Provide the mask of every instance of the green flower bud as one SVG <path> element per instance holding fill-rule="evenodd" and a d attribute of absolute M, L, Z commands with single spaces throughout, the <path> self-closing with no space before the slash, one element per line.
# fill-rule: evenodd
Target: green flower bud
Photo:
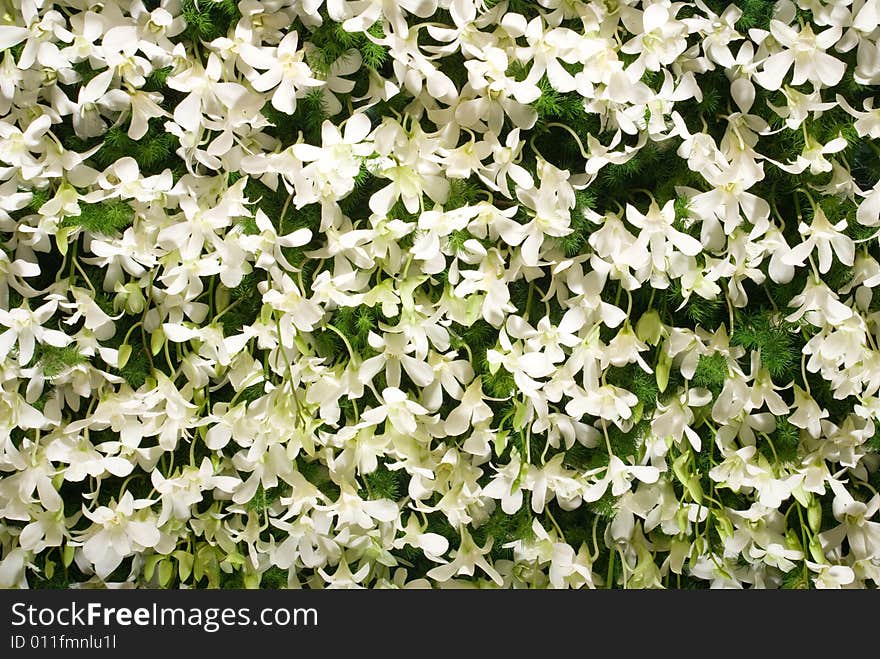
<path fill-rule="evenodd" d="M 133 281 L 125 285 L 117 284 L 116 289 L 117 295 L 114 301 L 114 309 L 118 310 L 123 309 L 130 314 L 138 314 L 142 313 L 146 305 L 146 300 L 139 285 Z"/>
<path fill-rule="evenodd" d="M 151 353 L 155 356 L 160 352 L 165 343 L 165 335 L 163 330 L 160 325 L 151 333 Z"/>
<path fill-rule="evenodd" d="M 660 350 L 655 368 L 655 377 L 660 393 L 664 393 L 668 385 L 671 366 L 671 360 L 664 350 Z"/>
<path fill-rule="evenodd" d="M 822 520 L 822 510 L 821 505 L 818 499 L 813 498 L 808 507 L 807 510 L 808 523 L 810 528 L 813 533 L 818 533 L 821 528 Z"/>
<path fill-rule="evenodd" d="M 118 348 L 117 368 L 120 369 L 124 368 L 130 357 L 132 353 L 132 349 L 131 345 L 127 344 L 123 344 Z"/>
<path fill-rule="evenodd" d="M 702 504 L 703 500 L 703 492 L 699 477 L 698 475 L 691 475 L 685 484 L 687 490 L 696 503 Z"/>
<path fill-rule="evenodd" d="M 639 401 L 636 406 L 632 410 L 632 423 L 637 424 L 641 421 L 644 410 L 644 405 L 643 401 Z"/>
<path fill-rule="evenodd" d="M 684 562 L 687 559 L 690 548 L 690 543 L 686 537 L 679 536 L 672 539 L 669 556 L 671 571 L 676 574 L 682 574 Z"/>
<path fill-rule="evenodd" d="M 528 408 L 523 404 L 518 401 L 514 401 L 514 411 L 513 424 L 515 428 L 524 428 L 527 420 Z"/>
<path fill-rule="evenodd" d="M 799 536 L 798 532 L 793 529 L 787 529 L 785 536 L 785 544 L 788 549 L 797 550 L 803 550 Z"/>
<path fill-rule="evenodd" d="M 674 473 L 676 477 L 682 484 L 686 484 L 689 478 L 689 474 L 686 468 L 689 457 L 689 454 L 683 454 L 674 460 L 672 467 Z"/>
<path fill-rule="evenodd" d="M 56 242 L 59 253 L 63 256 L 66 256 L 68 249 L 68 238 L 70 234 L 76 230 L 76 227 L 68 226 L 62 226 L 57 228 L 55 235 Z"/>
<path fill-rule="evenodd" d="M 225 286 L 217 286 L 215 293 L 215 308 L 219 310 L 225 309 L 231 302 L 231 290 Z"/>
<path fill-rule="evenodd" d="M 494 441 L 494 447 L 496 455 L 501 455 L 506 448 L 508 441 L 508 432 L 505 430 L 499 430 L 496 435 Z"/>
<path fill-rule="evenodd" d="M 655 347 L 662 338 L 664 331 L 664 326 L 657 311 L 651 308 L 641 316 L 636 325 L 635 332 L 637 337 L 642 341 Z"/>
<path fill-rule="evenodd" d="M 675 518 L 679 529 L 681 534 L 685 535 L 687 531 L 688 515 L 688 507 L 681 507 L 676 511 Z"/>
<path fill-rule="evenodd" d="M 243 576 L 243 584 L 246 589 L 258 589 L 260 585 L 261 579 L 261 573 L 245 573 Z"/>
<path fill-rule="evenodd" d="M 726 540 L 728 538 L 733 536 L 734 532 L 734 527 L 728 518 L 723 515 L 715 515 L 714 518 L 716 524 L 716 528 L 722 540 Z"/>

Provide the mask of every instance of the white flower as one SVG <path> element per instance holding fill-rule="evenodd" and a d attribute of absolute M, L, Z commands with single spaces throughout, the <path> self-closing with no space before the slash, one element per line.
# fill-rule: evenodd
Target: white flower
<path fill-rule="evenodd" d="M 508 464 L 498 470 L 492 480 L 482 491 L 483 495 L 500 501 L 502 510 L 508 515 L 512 515 L 519 510 L 523 502 L 523 493 L 522 488 L 525 483 L 524 478 L 528 472 L 528 467 L 522 464 L 518 456 L 514 456 Z"/>
<path fill-rule="evenodd" d="M 358 113 L 353 115 L 346 120 L 344 134 L 327 120 L 322 125 L 322 144 L 321 148 L 306 144 L 295 144 L 292 148 L 293 154 L 302 161 L 311 163 L 302 169 L 300 176 L 311 184 L 308 189 L 298 189 L 295 201 L 300 206 L 325 198 L 335 201 L 343 198 L 353 190 L 356 178 L 359 173 L 362 159 L 370 155 L 373 150 L 371 143 L 365 140 L 371 129 L 370 122 L 366 115 Z"/>
<path fill-rule="evenodd" d="M 532 350 L 526 351 L 520 342 L 512 343 L 503 329 L 499 335 L 499 346 L 488 350 L 486 356 L 488 363 L 497 370 L 500 365 L 513 374 L 514 379 L 521 390 L 527 393 L 533 393 L 537 391 L 540 385 L 537 379 L 550 375 L 554 369 L 552 362 L 541 352 Z"/>
<path fill-rule="evenodd" d="M 268 69 L 255 78 L 252 82 L 253 88 L 257 91 L 263 92 L 274 89 L 271 99 L 273 107 L 282 112 L 292 115 L 295 110 L 297 98 L 304 96 L 307 89 L 322 86 L 323 82 L 313 77 L 312 72 L 308 65 L 304 60 L 305 50 L 297 50 L 299 36 L 296 31 L 292 31 L 282 39 L 277 48 L 277 57 Z"/>
<path fill-rule="evenodd" d="M 800 85 L 808 81 L 829 87 L 837 84 L 843 76 L 846 66 L 843 62 L 824 52 L 840 39 L 841 31 L 839 27 L 833 27 L 816 35 L 809 24 L 799 31 L 776 19 L 770 21 L 770 32 L 778 44 L 784 48 L 780 51 L 771 55 L 763 62 L 763 70 L 754 75 L 755 80 L 764 87 L 771 90 L 779 89 L 785 76 L 794 64 L 793 85 Z"/>
<path fill-rule="evenodd" d="M 829 483 L 834 493 L 833 514 L 839 525 L 818 535 L 825 552 L 834 551 L 840 552 L 842 540 L 847 539 L 849 550 L 856 559 L 876 559 L 880 553 L 880 522 L 869 521 L 880 508 L 880 495 L 876 495 L 866 503 L 857 500 L 845 489 L 840 481 L 832 479 Z"/>
<path fill-rule="evenodd" d="M 481 378 L 478 377 L 466 388 L 461 398 L 460 404 L 450 412 L 445 421 L 445 432 L 451 436 L 461 435 L 468 429 L 478 425 L 482 422 L 491 419 L 493 415 L 491 408 L 484 402 L 481 384 Z"/>
<path fill-rule="evenodd" d="M 352 573 L 347 563 L 344 559 L 338 564 L 336 572 L 330 575 L 322 568 L 318 568 L 318 573 L 323 577 L 327 584 L 327 589 L 354 589 L 363 588 L 359 584 L 366 577 L 370 570 L 370 564 L 366 563 L 359 569 L 356 572 Z"/>
<path fill-rule="evenodd" d="M 311 230 L 305 228 L 296 230 L 287 235 L 279 236 L 267 215 L 260 208 L 253 217 L 259 233 L 241 236 L 239 242 L 244 250 L 258 255 L 254 266 L 268 271 L 277 264 L 282 266 L 288 271 L 294 271 L 294 267 L 287 261 L 283 248 L 299 247 L 308 243 L 312 236 Z"/>
<path fill-rule="evenodd" d="M 476 567 L 479 567 L 485 574 L 489 576 L 496 585 L 502 586 L 504 582 L 502 577 L 494 567 L 484 558 L 489 552 L 494 541 L 490 538 L 485 547 L 479 547 L 464 527 L 460 529 L 461 539 L 459 547 L 454 550 L 454 557 L 452 561 L 443 565 L 428 570 L 427 576 L 442 583 L 458 575 L 474 576 Z"/>
<path fill-rule="evenodd" d="M 401 376 L 401 367 L 417 386 L 426 387 L 434 381 L 434 373 L 432 368 L 423 360 L 409 355 L 417 349 L 405 334 L 399 333 L 387 333 L 381 336 L 371 332 L 368 339 L 370 346 L 380 354 L 365 361 L 362 368 L 369 372 L 375 369 L 371 365 L 376 364 L 375 370 L 379 370 L 384 364 L 387 383 L 393 387 L 399 387 Z"/>
<path fill-rule="evenodd" d="M 859 205 L 856 216 L 859 223 L 868 226 L 877 226 L 880 222 L 880 181 L 875 185 L 873 189 L 864 194 L 865 199 Z"/>
<path fill-rule="evenodd" d="M 632 417 L 632 409 L 638 402 L 638 398 L 630 392 L 614 385 L 603 385 L 594 390 L 576 391 L 565 407 L 566 412 L 576 418 L 581 418 L 585 413 L 620 425 L 621 421 L 626 421 Z"/>
<path fill-rule="evenodd" d="M 540 15 L 527 22 L 524 16 L 517 14 L 506 14 L 502 20 L 503 28 L 513 37 L 524 36 L 529 46 L 520 49 L 520 59 L 532 58 L 532 66 L 526 79 L 534 85 L 545 73 L 553 88 L 561 92 L 569 92 L 575 88 L 574 78 L 562 65 L 559 60 L 573 63 L 577 60 L 574 51 L 580 36 L 569 28 L 555 27 L 546 30 Z"/>
<path fill-rule="evenodd" d="M 789 416 L 789 422 L 793 425 L 807 430 L 810 435 L 815 439 L 819 437 L 821 432 L 821 427 L 820 420 L 829 416 L 828 411 L 820 407 L 808 393 L 799 387 L 795 385 L 794 390 L 794 407 L 796 411 Z"/>
<path fill-rule="evenodd" d="M 499 142 L 493 143 L 492 150 L 493 161 L 478 173 L 485 183 L 509 198 L 510 194 L 508 188 L 508 177 L 521 189 L 529 189 L 535 184 L 529 172 L 517 163 L 524 144 L 519 140 L 520 128 L 515 128 L 507 134 L 503 147 Z"/>
<path fill-rule="evenodd" d="M 802 153 L 797 155 L 793 161 L 788 164 L 779 163 L 771 160 L 777 167 L 791 174 L 799 174 L 807 170 L 812 174 L 818 174 L 832 171 L 833 163 L 827 159 L 824 155 L 838 153 L 846 148 L 847 144 L 846 140 L 841 136 L 832 139 L 824 145 L 810 135 L 806 135 L 804 148 Z"/>
<path fill-rule="evenodd" d="M 42 327 L 56 311 L 58 304 L 54 301 L 49 301 L 32 311 L 26 308 L 21 307 L 10 310 L 0 309 L 0 324 L 9 329 L 0 334 L 0 353 L 8 356 L 13 346 L 18 344 L 18 364 L 24 366 L 32 359 L 36 343 L 44 343 L 57 347 L 62 347 L 68 345 L 72 339 L 64 333 L 57 330 Z"/>
<path fill-rule="evenodd" d="M 683 436 L 686 436 L 694 451 L 700 451 L 702 442 L 700 437 L 691 426 L 695 418 L 692 407 L 702 407 L 712 401 L 711 393 L 705 390 L 693 389 L 671 400 L 668 404 L 658 403 L 658 414 L 654 416 L 651 426 L 652 431 L 661 438 L 672 438 L 676 443 L 680 443 Z"/>
<path fill-rule="evenodd" d="M 395 387 L 386 387 L 382 393 L 382 405 L 366 411 L 362 417 L 365 423 L 376 425 L 386 420 L 396 431 L 405 435 L 412 435 L 417 429 L 416 415 L 424 415 L 428 412 L 424 407 L 409 399 L 406 393 Z"/>
<path fill-rule="evenodd" d="M 784 572 L 789 572 L 797 566 L 794 560 L 800 561 L 803 557 L 803 552 L 799 550 L 789 549 L 778 543 L 770 543 L 765 549 L 754 545 L 749 547 L 749 557 L 760 560 L 767 564 L 778 568 Z"/>
<path fill-rule="evenodd" d="M 135 499 L 127 491 L 118 502 L 113 502 L 108 506 L 101 506 L 92 511 L 83 506 L 83 515 L 92 522 L 92 526 L 83 533 L 80 539 L 83 555 L 94 568 L 95 572 L 101 579 L 105 579 L 119 566 L 123 559 L 136 552 L 155 547 L 162 541 L 162 535 L 156 525 L 155 518 L 148 512 L 152 501 L 145 499 Z"/>
<path fill-rule="evenodd" d="M 819 327 L 825 324 L 838 325 L 853 316 L 852 310 L 838 300 L 838 296 L 822 282 L 808 277 L 803 293 L 794 296 L 788 305 L 797 309 L 785 318 L 787 322 L 795 322 L 803 317 L 806 321 Z"/>
<path fill-rule="evenodd" d="M 675 19 L 675 11 L 667 2 L 658 2 L 647 6 L 641 15 L 640 25 L 630 13 L 624 14 L 624 23 L 632 34 L 637 35 L 621 46 L 621 52 L 640 55 L 633 65 L 636 71 L 658 71 L 664 66 L 673 63 L 687 47 L 686 35 L 687 29 L 685 24 Z"/>
<path fill-rule="evenodd" d="M 312 331 L 323 316 L 322 310 L 315 302 L 305 297 L 291 277 L 284 275 L 275 277 L 276 284 L 280 284 L 280 290 L 273 288 L 267 289 L 262 296 L 263 302 L 284 313 L 285 320 L 289 320 L 296 329 L 305 332 Z M 286 343 L 291 334 L 284 324 L 282 324 L 282 337 Z"/>
<path fill-rule="evenodd" d="M 651 466 L 628 465 L 616 456 L 611 455 L 608 467 L 604 469 L 605 475 L 599 480 L 589 485 L 584 490 L 583 495 L 584 501 L 595 501 L 603 497 L 610 484 L 612 496 L 618 497 L 631 489 L 631 483 L 634 479 L 648 484 L 657 482 L 660 472 L 658 468 Z"/>
<path fill-rule="evenodd" d="M 845 111 L 856 119 L 853 125 L 859 137 L 869 137 L 873 139 L 880 139 L 880 108 L 873 108 L 875 98 L 872 97 L 865 99 L 863 103 L 864 111 L 860 111 L 856 110 L 847 102 L 846 98 L 838 94 L 835 98 L 837 104 L 841 106 Z"/>
<path fill-rule="evenodd" d="M 814 579 L 814 584 L 817 589 L 839 589 L 852 584 L 855 579 L 855 573 L 851 567 L 843 565 L 824 565 L 808 561 L 807 564 L 811 570 L 817 573 Z"/>
<path fill-rule="evenodd" d="M 686 255 L 693 256 L 699 253 L 702 248 L 700 241 L 680 231 L 674 227 L 675 213 L 672 200 L 666 202 L 661 209 L 653 199 L 647 213 L 643 214 L 635 207 L 628 204 L 626 208 L 626 217 L 628 222 L 640 230 L 636 241 L 630 249 L 636 253 L 647 251 L 650 255 L 655 272 L 662 273 L 666 271 L 668 258 L 675 249 Z"/>
<path fill-rule="evenodd" d="M 394 548 L 401 548 L 407 545 L 421 549 L 429 559 L 435 562 L 443 562 L 442 556 L 448 550 L 449 544 L 446 538 L 436 533 L 426 532 L 424 527 L 420 525 L 415 514 L 411 514 L 403 530 L 405 534 L 394 541 Z"/>
<path fill-rule="evenodd" d="M 785 84 L 782 89 L 786 101 L 786 105 L 778 107 L 768 102 L 769 106 L 781 117 L 785 119 L 786 126 L 793 130 L 799 128 L 812 112 L 818 118 L 824 111 L 835 107 L 836 103 L 832 102 L 822 102 L 819 90 L 814 88 L 812 92 L 808 94 L 802 93 Z"/>
<path fill-rule="evenodd" d="M 801 266 L 814 249 L 818 251 L 820 273 L 827 273 L 832 263 L 832 255 L 836 255 L 839 261 L 843 264 L 849 266 L 853 265 L 855 253 L 855 245 L 851 238 L 842 233 L 847 224 L 845 219 L 834 225 L 830 223 L 821 207 L 817 206 L 810 225 L 801 222 L 798 227 L 801 234 L 805 236 L 805 241 L 791 249 L 789 253 L 782 257 L 785 264 L 796 266 Z"/>
<path fill-rule="evenodd" d="M 514 124 L 514 130 L 531 128 L 537 119 L 537 113 L 528 105 L 536 100 L 540 95 L 540 90 L 534 82 L 528 80 L 518 81 L 508 76 L 507 72 L 510 66 L 508 55 L 504 50 L 496 47 L 489 47 L 482 50 L 478 59 L 470 59 L 464 63 L 468 73 L 468 83 L 477 98 L 461 99 L 455 109 L 455 119 L 463 125 L 474 129 L 484 126 L 491 134 L 500 135 L 506 114 Z"/>

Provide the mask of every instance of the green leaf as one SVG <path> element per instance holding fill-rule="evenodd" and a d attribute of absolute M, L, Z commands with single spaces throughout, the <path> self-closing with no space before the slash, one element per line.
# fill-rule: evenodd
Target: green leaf
<path fill-rule="evenodd" d="M 61 227 L 79 227 L 94 234 L 109 236 L 114 236 L 124 229 L 131 225 L 134 217 L 134 211 L 130 205 L 120 200 L 109 200 L 91 204 L 80 203 L 81 215 L 66 216 L 62 222 Z"/>
<path fill-rule="evenodd" d="M 177 550 L 172 554 L 177 558 L 178 566 L 178 575 L 181 583 L 185 583 L 192 573 L 194 564 L 194 559 L 193 555 L 182 550 Z"/>
<path fill-rule="evenodd" d="M 156 567 L 164 557 L 162 554 L 153 554 L 146 558 L 144 565 L 144 577 L 146 581 L 151 581 L 155 573 Z"/>
<path fill-rule="evenodd" d="M 161 587 L 167 586 L 170 582 L 174 573 L 174 568 L 171 560 L 166 557 L 158 563 L 158 581 Z"/>
<path fill-rule="evenodd" d="M 76 345 L 57 347 L 47 344 L 43 344 L 40 349 L 40 355 L 38 364 L 46 378 L 53 378 L 76 366 L 88 362 L 87 358 L 79 352 Z"/>

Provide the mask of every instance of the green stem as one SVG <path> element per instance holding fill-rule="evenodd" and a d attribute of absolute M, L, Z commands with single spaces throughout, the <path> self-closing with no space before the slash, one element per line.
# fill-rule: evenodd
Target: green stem
<path fill-rule="evenodd" d="M 351 361 L 356 361 L 355 353 L 348 339 L 343 332 L 331 323 L 326 323 L 324 327 L 332 331 L 340 337 L 345 345 L 349 355 Z"/>
<path fill-rule="evenodd" d="M 72 264 L 84 279 L 92 294 L 96 297 L 97 293 L 96 289 L 88 276 L 82 268 L 78 262 L 75 257 L 72 257 Z"/>
<path fill-rule="evenodd" d="M 800 504 L 796 502 L 799 520 L 801 528 L 803 560 L 803 576 L 805 588 L 809 588 L 809 578 L 807 562 L 807 557 L 809 549 L 809 544 L 806 526 L 804 522 L 803 515 Z"/>
<path fill-rule="evenodd" d="M 534 283 L 530 281 L 529 285 L 526 303 L 524 313 L 524 317 L 527 322 L 530 322 L 530 309 L 533 297 L 534 289 Z"/>
<path fill-rule="evenodd" d="M 606 589 L 613 589 L 613 584 L 615 568 L 615 564 L 617 552 L 614 550 L 609 550 L 609 561 L 607 574 L 607 578 Z"/>
<path fill-rule="evenodd" d="M 550 509 L 549 504 L 545 509 L 545 510 L 559 536 L 563 543 L 567 543 L 565 536 L 560 526 L 557 522 Z"/>

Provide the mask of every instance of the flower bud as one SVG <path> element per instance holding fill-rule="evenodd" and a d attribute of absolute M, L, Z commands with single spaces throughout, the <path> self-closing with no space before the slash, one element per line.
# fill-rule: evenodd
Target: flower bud
<path fill-rule="evenodd" d="M 814 536 L 810 541 L 808 546 L 809 552 L 815 562 L 823 564 L 827 564 L 828 562 L 826 558 L 820 542 L 818 536 Z"/>
<path fill-rule="evenodd" d="M 686 534 L 687 530 L 688 516 L 688 508 L 683 506 L 676 511 L 675 518 L 676 521 L 681 534 Z"/>
<path fill-rule="evenodd" d="M 506 448 L 508 441 L 508 432 L 505 430 L 499 430 L 496 435 L 493 444 L 494 442 L 495 455 L 501 455 Z"/>
<path fill-rule="evenodd" d="M 117 283 L 115 289 L 117 295 L 114 301 L 114 308 L 118 311 L 123 308 L 128 314 L 138 314 L 142 313 L 146 305 L 146 300 L 139 285 L 135 282 L 130 282 L 124 285 Z"/>
<path fill-rule="evenodd" d="M 687 483 L 689 474 L 686 468 L 688 461 L 690 455 L 684 453 L 675 459 L 672 466 L 673 472 L 677 479 L 684 485 Z"/>
<path fill-rule="evenodd" d="M 58 250 L 62 257 L 67 255 L 69 240 L 69 235 L 75 231 L 77 227 L 67 226 L 59 226 L 55 233 L 55 237 Z"/>
<path fill-rule="evenodd" d="M 814 497 L 807 508 L 807 515 L 809 527 L 813 533 L 818 533 L 821 528 L 822 518 L 822 510 L 821 505 L 818 499 Z"/>
<path fill-rule="evenodd" d="M 166 340 L 164 331 L 160 325 L 152 332 L 150 341 L 151 343 L 151 352 L 154 356 L 158 354 L 164 345 Z"/>
<path fill-rule="evenodd" d="M 703 492 L 699 477 L 695 474 L 690 476 L 685 484 L 685 486 L 688 492 L 697 504 L 702 504 L 703 500 Z"/>
<path fill-rule="evenodd" d="M 247 573 L 243 575 L 243 583 L 246 589 L 258 589 L 260 585 L 261 581 L 261 573 Z"/>
<path fill-rule="evenodd" d="M 117 364 L 116 368 L 120 369 L 124 368 L 128 361 L 132 353 L 132 349 L 131 345 L 127 344 L 122 344 L 118 350 Z"/>
<path fill-rule="evenodd" d="M 220 310 L 224 309 L 230 305 L 232 301 L 232 298 L 230 289 L 224 286 L 218 286 L 215 292 L 214 301 L 216 309 Z"/>
<path fill-rule="evenodd" d="M 785 536 L 785 544 L 788 549 L 797 550 L 802 551 L 803 549 L 798 533 L 795 529 L 787 529 Z"/>
<path fill-rule="evenodd" d="M 669 557 L 670 563 L 670 570 L 676 574 L 682 574 L 684 563 L 688 556 L 690 549 L 690 542 L 686 537 L 678 536 L 671 540 Z"/>
<path fill-rule="evenodd" d="M 669 375 L 671 367 L 671 359 L 664 350 L 660 350 L 657 363 L 655 367 L 655 376 L 659 391 L 663 393 L 667 387 L 669 379 Z"/>
<path fill-rule="evenodd" d="M 632 415 L 631 419 L 633 424 L 637 424 L 641 421 L 644 410 L 644 405 L 643 401 L 639 401 L 636 406 L 632 408 Z"/>
<path fill-rule="evenodd" d="M 734 527 L 728 518 L 723 515 L 715 515 L 714 518 L 716 524 L 716 528 L 722 541 L 734 535 Z"/>
<path fill-rule="evenodd" d="M 662 337 L 664 327 L 658 312 L 654 309 L 650 309 L 641 316 L 636 325 L 635 331 L 636 335 L 640 340 L 653 346 L 657 345 Z"/>

